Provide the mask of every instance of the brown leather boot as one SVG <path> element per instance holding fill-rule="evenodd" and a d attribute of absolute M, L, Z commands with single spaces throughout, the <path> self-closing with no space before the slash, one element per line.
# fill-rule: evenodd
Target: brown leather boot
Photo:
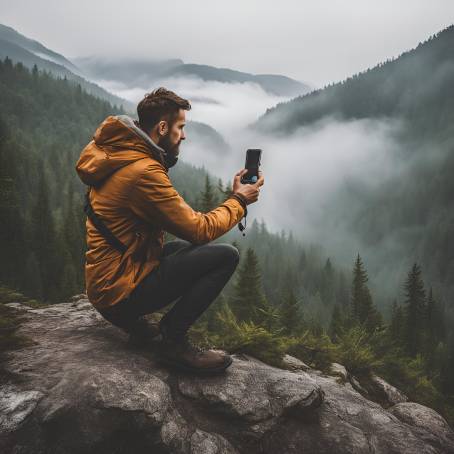
<path fill-rule="evenodd" d="M 224 372 L 232 363 L 232 358 L 227 354 L 212 350 L 205 350 L 195 346 L 191 343 L 186 335 L 176 339 L 171 338 L 167 333 L 165 328 L 161 323 L 160 327 L 162 338 L 159 355 L 162 362 L 167 365 L 189 372 L 204 374 L 212 374 Z"/>
<path fill-rule="evenodd" d="M 159 323 L 150 321 L 140 316 L 131 326 L 124 330 L 129 334 L 128 342 L 132 345 L 136 347 L 147 347 L 151 345 L 153 341 L 156 341 L 157 336 L 160 336 Z"/>

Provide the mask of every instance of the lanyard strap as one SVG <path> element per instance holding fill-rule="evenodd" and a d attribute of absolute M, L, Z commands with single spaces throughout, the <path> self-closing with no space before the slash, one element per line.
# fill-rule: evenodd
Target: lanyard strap
<path fill-rule="evenodd" d="M 128 247 L 118 239 L 104 223 L 94 211 L 90 202 L 89 196 L 90 188 L 89 186 L 85 195 L 85 201 L 84 210 L 86 214 L 100 233 L 102 234 L 108 243 L 123 254 L 124 254 Z"/>

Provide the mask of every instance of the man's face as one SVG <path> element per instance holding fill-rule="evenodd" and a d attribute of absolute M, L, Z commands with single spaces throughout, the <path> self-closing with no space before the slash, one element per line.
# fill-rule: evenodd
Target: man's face
<path fill-rule="evenodd" d="M 185 122 L 185 110 L 180 108 L 178 114 L 172 125 L 168 124 L 169 127 L 166 135 L 160 137 L 157 144 L 169 153 L 174 156 L 178 156 L 179 152 L 179 146 L 182 140 L 186 138 L 184 130 Z"/>

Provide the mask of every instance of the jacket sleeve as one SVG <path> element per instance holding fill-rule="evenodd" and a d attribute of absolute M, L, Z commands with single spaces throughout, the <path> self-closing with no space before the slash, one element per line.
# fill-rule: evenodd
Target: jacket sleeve
<path fill-rule="evenodd" d="M 130 193 L 130 208 L 137 216 L 151 223 L 160 225 L 163 229 L 176 236 L 195 244 L 202 244 L 207 243 L 221 236 L 232 228 L 243 218 L 245 210 L 240 202 L 234 198 L 229 198 L 216 208 L 206 214 L 192 209 L 179 194 L 172 184 L 167 174 L 159 164 L 149 164 L 140 175 Z"/>

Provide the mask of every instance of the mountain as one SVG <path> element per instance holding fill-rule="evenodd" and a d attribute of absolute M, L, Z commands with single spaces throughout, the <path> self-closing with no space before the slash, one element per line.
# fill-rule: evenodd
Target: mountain
<path fill-rule="evenodd" d="M 214 153 L 219 154 L 224 154 L 230 150 L 230 146 L 221 134 L 217 130 L 210 126 L 204 123 L 193 121 L 188 121 L 186 127 L 188 137 L 191 137 L 191 141 L 195 141 L 199 145 L 206 147 L 208 149 L 212 149 Z"/>
<path fill-rule="evenodd" d="M 269 93 L 279 96 L 294 96 L 308 92 L 310 88 L 308 85 L 282 75 L 260 74 L 256 75 L 225 68 L 221 68 L 205 65 L 184 63 L 182 59 L 156 60 L 120 59 L 116 61 L 110 61 L 96 57 L 76 58 L 75 63 L 87 74 L 94 79 L 101 79 L 118 81 L 128 85 L 147 89 L 159 79 L 174 77 L 197 77 L 205 81 L 215 81 L 227 83 L 240 83 L 251 82 L 256 83 Z"/>
<path fill-rule="evenodd" d="M 273 134 L 294 132 L 298 127 L 309 125 L 326 116 L 333 116 L 342 120 L 366 118 L 389 117 L 405 119 L 411 133 L 421 137 L 443 133 L 443 138 L 452 137 L 454 118 L 454 24 L 419 45 L 414 49 L 404 53 L 395 59 L 387 61 L 345 80 L 277 105 L 267 110 L 254 125 L 260 132 Z"/>
<path fill-rule="evenodd" d="M 272 367 L 248 355 L 233 354 L 233 362 L 225 374 L 207 377 L 179 372 L 162 366 L 159 361 L 159 339 L 139 348 L 128 343 L 126 334 L 104 320 L 83 295 L 76 295 L 69 301 L 48 307 L 32 308 L 18 302 L 8 303 L 8 308 L 21 316 L 22 322 L 18 335 L 27 337 L 28 344 L 9 353 L 4 366 L 9 381 L 0 383 L 0 449 L 4 454 L 17 453 L 131 453 L 265 454 L 380 453 L 394 454 L 417 453 L 454 453 L 454 433 L 442 416 L 430 408 L 413 402 L 398 401 L 384 407 L 364 397 L 352 387 L 344 368 L 338 364 L 330 375 L 309 367 L 295 358 L 287 357 L 283 368 Z M 380 384 L 386 388 L 387 383 L 380 379 Z M 352 378 L 356 388 L 361 386 Z"/>
<path fill-rule="evenodd" d="M 128 111 L 132 111 L 134 108 L 133 104 L 128 101 L 114 95 L 94 83 L 87 80 L 83 77 L 81 72 L 76 66 L 63 56 L 47 48 L 38 42 L 30 39 L 22 35 L 10 27 L 0 24 L 0 59 L 2 60 L 8 57 L 15 62 L 21 62 L 30 69 L 35 65 L 40 69 L 48 71 L 54 76 L 62 78 L 66 78 L 76 84 L 80 84 L 84 90 L 93 95 L 117 105 L 122 106 Z"/>
<path fill-rule="evenodd" d="M 30 52 L 43 59 L 48 60 L 65 67 L 75 73 L 80 73 L 80 70 L 72 63 L 62 55 L 55 52 L 47 48 L 37 41 L 28 38 L 22 35 L 12 28 L 4 25 L 0 24 L 0 40 L 12 43 Z"/>

